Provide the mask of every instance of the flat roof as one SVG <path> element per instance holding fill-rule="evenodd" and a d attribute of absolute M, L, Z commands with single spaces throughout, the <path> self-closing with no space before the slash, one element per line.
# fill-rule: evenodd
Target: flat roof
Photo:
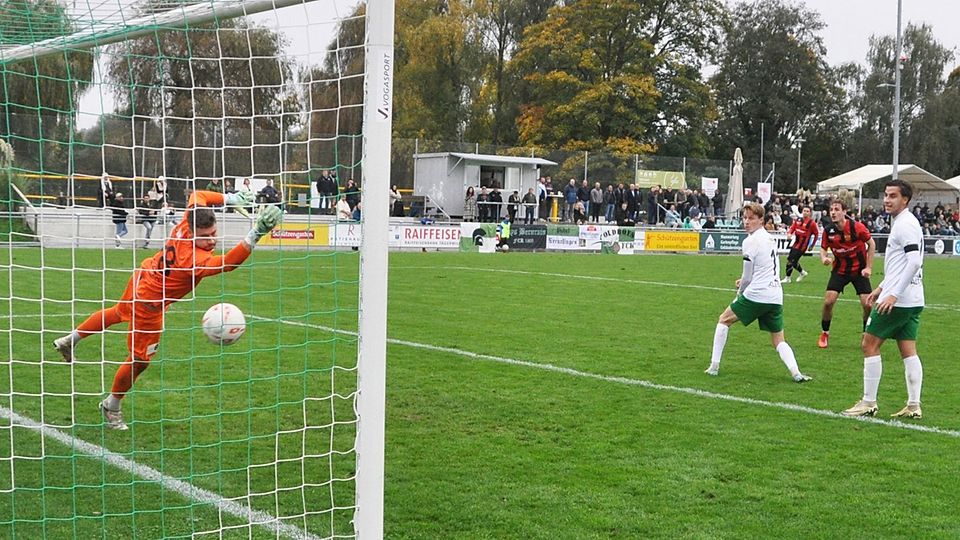
<path fill-rule="evenodd" d="M 510 156 L 493 155 L 469 153 L 451 152 L 436 153 L 416 154 L 412 157 L 416 159 L 424 158 L 453 157 L 459 159 L 476 163 L 507 166 L 505 165 L 557 165 L 557 163 L 541 158 L 532 157 Z"/>

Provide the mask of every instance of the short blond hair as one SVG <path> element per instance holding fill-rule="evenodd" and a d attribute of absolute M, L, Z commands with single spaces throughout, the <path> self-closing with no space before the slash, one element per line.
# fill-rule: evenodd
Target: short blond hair
<path fill-rule="evenodd" d="M 764 207 L 760 204 L 756 202 L 747 202 L 743 208 L 743 212 L 749 212 L 755 216 L 762 219 L 764 217 L 765 213 Z"/>

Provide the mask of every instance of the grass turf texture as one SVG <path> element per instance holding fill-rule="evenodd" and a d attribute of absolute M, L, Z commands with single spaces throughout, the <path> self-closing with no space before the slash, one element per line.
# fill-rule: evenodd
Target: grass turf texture
<path fill-rule="evenodd" d="M 925 433 L 626 384 L 616 377 L 835 411 L 848 407 L 861 395 L 860 315 L 852 289 L 836 307 L 830 349 L 817 349 L 821 299 L 829 271 L 806 257 L 807 280 L 785 286 L 786 337 L 813 383 L 794 385 L 765 335 L 754 326 L 732 328 L 719 378 L 705 376 L 716 318 L 731 299 L 740 258 L 725 256 L 601 256 L 558 254 L 503 254 L 399 253 L 391 255 L 389 335 L 399 341 L 389 346 L 385 530 L 390 538 L 589 538 L 778 536 L 789 537 L 956 537 L 960 531 L 953 509 L 955 461 L 960 439 L 950 434 Z M 299 426 L 304 395 L 328 396 L 333 382 L 348 397 L 354 374 L 330 367 L 353 368 L 355 341 L 351 336 L 269 320 L 290 317 L 301 323 L 355 330 L 356 255 L 256 252 L 249 267 L 202 283 L 196 299 L 173 307 L 157 364 L 145 373 L 125 407 L 133 429 L 125 434 L 102 430 L 95 406 L 100 391 L 108 387 L 115 367 L 99 365 L 100 340 L 84 341 L 76 368 L 36 364 L 37 350 L 57 334 L 0 333 L 15 362 L 0 365 L 0 388 L 14 411 L 52 424 L 77 424 L 67 432 L 212 491 L 240 500 L 268 513 L 302 513 L 301 491 L 274 498 L 276 488 L 328 480 L 331 463 L 337 477 L 350 479 L 354 455 L 303 460 L 305 468 L 247 467 L 271 461 L 278 450 L 301 449 L 301 437 L 277 446 L 275 431 Z M 18 490 L 0 494 L 0 524 L 20 535 L 58 537 L 69 534 L 123 537 L 176 537 L 242 522 L 89 458 L 70 459 L 70 451 L 19 427 L 0 443 L 0 488 L 10 489 L 10 455 L 38 457 L 12 461 Z M 924 263 L 928 305 L 922 317 L 920 352 L 925 367 L 924 425 L 960 430 L 959 375 L 949 368 L 957 350 L 958 260 L 930 258 Z M 131 268 L 129 252 L 44 251 L 46 267 L 85 267 L 93 272 L 45 271 L 42 283 L 36 272 L 14 269 L 17 297 L 95 300 L 121 291 L 128 271 L 101 273 L 100 268 Z M 223 351 L 204 342 L 197 326 L 203 310 L 216 301 L 232 301 L 247 313 L 251 326 L 242 342 Z M 899 410 L 905 397 L 901 363 L 893 343 L 883 347 L 886 371 L 880 390 L 881 415 Z M 352 503 L 351 481 L 307 489 L 307 511 L 319 511 Z M 66 329 L 70 305 L 44 302 L 43 318 L 3 320 L 17 330 Z M 591 378 L 413 346 L 417 343 L 560 367 L 605 377 Z M 309 531 L 320 536 L 350 533 L 346 512 L 329 511 L 307 519 Z M 333 400 L 311 417 L 316 424 L 349 419 L 348 400 Z M 39 251 L 20 249 L 2 254 L 3 262 L 37 267 Z M 308 447 L 321 454 L 331 448 L 329 429 L 308 434 Z M 123 358 L 123 337 L 109 334 L 103 343 L 108 358 Z M 333 448 L 346 451 L 353 444 L 351 424 L 334 434 Z M 14 314 L 38 309 L 35 302 L 14 301 Z M 43 373 L 43 391 L 83 395 L 34 397 Z M 273 536 L 254 527 L 253 537 Z"/>

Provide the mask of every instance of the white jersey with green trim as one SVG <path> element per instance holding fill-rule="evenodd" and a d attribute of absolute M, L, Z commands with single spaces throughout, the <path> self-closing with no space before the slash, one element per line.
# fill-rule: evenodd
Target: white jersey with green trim
<path fill-rule="evenodd" d="M 743 243 L 744 276 L 749 282 L 745 285 L 741 282 L 741 294 L 749 300 L 760 303 L 771 304 L 783 304 L 783 293 L 779 277 L 779 260 L 776 249 L 776 243 L 772 236 L 765 229 L 761 228 L 747 236 Z"/>
<path fill-rule="evenodd" d="M 917 219 L 907 208 L 902 211 L 893 220 L 884 256 L 884 278 L 879 286 L 882 290 L 877 301 L 881 301 L 892 294 L 897 297 L 895 307 L 921 307 L 925 306 L 922 276 L 922 267 L 924 248 L 924 242 L 922 228 Z"/>

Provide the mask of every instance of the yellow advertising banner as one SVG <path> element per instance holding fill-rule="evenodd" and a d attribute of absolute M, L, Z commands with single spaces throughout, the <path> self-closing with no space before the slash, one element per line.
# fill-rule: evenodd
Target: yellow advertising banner
<path fill-rule="evenodd" d="M 264 245 L 308 246 L 329 246 L 329 228 L 327 224 L 320 225 L 316 225 L 289 223 L 275 229 L 269 234 L 260 239 L 259 244 Z"/>
<path fill-rule="evenodd" d="M 689 251 L 694 252 L 699 251 L 700 233 L 691 231 L 651 231 L 649 230 L 645 232 L 645 250 L 650 251 Z"/>

